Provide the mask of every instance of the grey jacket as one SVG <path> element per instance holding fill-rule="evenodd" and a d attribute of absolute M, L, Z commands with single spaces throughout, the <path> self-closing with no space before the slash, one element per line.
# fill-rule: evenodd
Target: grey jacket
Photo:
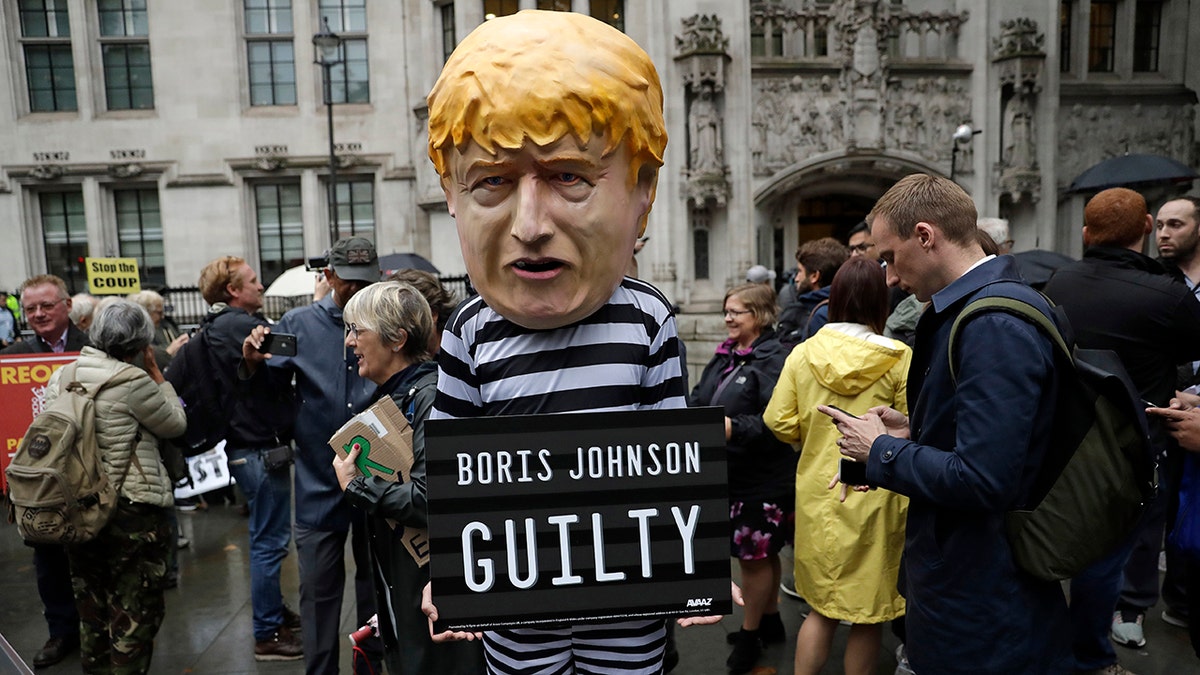
<path fill-rule="evenodd" d="M 186 415 L 171 383 L 154 384 L 148 375 L 142 373 L 141 377 L 100 390 L 95 399 L 96 433 L 102 454 L 101 458 L 110 479 L 120 486 L 119 494 L 133 502 L 170 508 L 174 504 L 173 489 L 158 450 L 159 438 L 171 438 L 182 434 L 186 427 Z M 137 367 L 116 359 L 93 347 L 84 347 L 77 362 L 76 379 L 86 387 L 99 386 L 121 370 Z M 51 378 L 46 389 L 47 404 L 56 399 L 63 384 L 60 369 Z M 135 444 L 130 446 L 140 430 L 141 435 Z M 130 461 L 136 453 L 136 462 Z"/>

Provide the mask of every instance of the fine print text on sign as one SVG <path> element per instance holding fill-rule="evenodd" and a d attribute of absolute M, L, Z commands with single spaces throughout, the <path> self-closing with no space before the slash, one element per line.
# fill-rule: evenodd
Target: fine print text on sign
<path fill-rule="evenodd" d="M 541 415 L 427 421 L 426 431 L 432 595 L 439 612 L 438 631 L 492 628 L 594 619 L 723 614 L 730 612 L 729 515 L 723 413 L 719 407 L 676 410 Z"/>

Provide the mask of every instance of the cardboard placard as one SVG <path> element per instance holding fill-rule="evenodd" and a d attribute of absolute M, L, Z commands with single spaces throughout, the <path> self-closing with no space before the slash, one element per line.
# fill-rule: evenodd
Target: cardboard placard
<path fill-rule="evenodd" d="M 404 415 L 391 398 L 386 396 L 365 411 L 347 421 L 330 439 L 329 445 L 343 459 L 357 445 L 360 453 L 356 462 L 359 472 L 366 476 L 379 476 L 391 482 L 408 482 L 414 461 L 412 446 L 412 429 Z M 403 545 L 420 567 L 430 561 L 427 529 L 405 526 L 401 538 Z M 389 518 L 388 523 L 394 530 L 400 525 Z"/>
<path fill-rule="evenodd" d="M 123 295 L 140 292 L 140 276 L 136 258 L 95 258 L 87 257 L 85 261 L 89 290 L 92 295 L 116 294 Z"/>
<path fill-rule="evenodd" d="M 435 630 L 473 630 L 588 620 L 723 614 L 730 613 L 729 510 L 723 411 L 719 407 L 674 410 L 538 415 L 426 421 L 425 428 L 433 601 L 440 614 Z"/>
<path fill-rule="evenodd" d="M 78 358 L 79 352 L 43 353 L 23 355 L 0 356 L 0 411 L 0 436 L 4 443 L 0 456 L 0 491 L 6 490 L 6 478 L 4 474 L 34 417 L 45 409 L 45 388 L 54 371 Z"/>

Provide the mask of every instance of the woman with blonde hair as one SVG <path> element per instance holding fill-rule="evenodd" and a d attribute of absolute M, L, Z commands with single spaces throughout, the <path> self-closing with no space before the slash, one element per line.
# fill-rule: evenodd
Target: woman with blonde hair
<path fill-rule="evenodd" d="M 911 352 L 904 343 L 881 336 L 888 313 L 888 291 L 883 270 L 877 261 L 857 256 L 844 263 L 833 279 L 829 301 L 829 323 L 791 352 L 762 419 L 781 441 L 801 444 L 801 455 L 795 471 L 795 588 L 812 608 L 798 634 L 794 673 L 814 675 L 824 667 L 839 620 L 852 623 L 843 662 L 843 672 L 853 675 L 875 673 L 882 637 L 881 624 L 904 614 L 904 601 L 897 591 L 897 574 L 903 545 L 907 498 L 884 489 L 839 496 L 831 491 L 839 477 L 838 431 L 829 418 L 815 409 L 819 405 L 833 405 L 858 415 L 875 406 L 888 406 L 907 413 L 906 388 Z"/>

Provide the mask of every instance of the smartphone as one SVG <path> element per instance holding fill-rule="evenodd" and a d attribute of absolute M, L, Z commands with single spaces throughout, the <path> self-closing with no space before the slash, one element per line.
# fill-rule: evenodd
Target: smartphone
<path fill-rule="evenodd" d="M 258 351 L 275 355 L 286 356 L 297 356 L 297 345 L 296 336 L 291 334 L 270 332 L 266 334 Z"/>
<path fill-rule="evenodd" d="M 858 462 L 846 457 L 841 457 L 839 467 L 840 481 L 845 484 L 854 486 L 867 485 L 866 467 L 865 463 Z"/>
<path fill-rule="evenodd" d="M 825 404 L 827 407 L 842 413 L 850 417 L 854 418 L 858 418 L 859 416 L 853 414 L 835 405 L 829 404 Z M 833 420 L 832 416 L 830 420 Z"/>

